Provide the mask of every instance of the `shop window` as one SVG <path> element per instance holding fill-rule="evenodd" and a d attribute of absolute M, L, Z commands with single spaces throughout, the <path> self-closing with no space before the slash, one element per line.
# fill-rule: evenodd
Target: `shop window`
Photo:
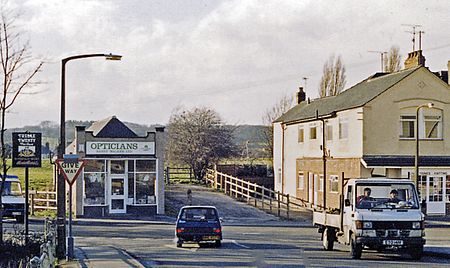
<path fill-rule="evenodd" d="M 136 174 L 136 202 L 134 203 L 141 204 L 156 204 L 155 189 L 156 174 L 144 173 L 138 173 L 140 174 Z"/>
<path fill-rule="evenodd" d="M 447 175 L 446 180 L 446 202 L 450 202 L 450 175 Z"/>
<path fill-rule="evenodd" d="M 106 164 L 105 160 L 93 160 L 89 159 L 91 160 L 87 160 L 84 167 L 84 172 L 106 172 Z"/>
<path fill-rule="evenodd" d="M 84 172 L 84 205 L 101 205 L 105 204 L 105 173 L 88 173 Z"/>
<path fill-rule="evenodd" d="M 156 172 L 156 160 L 136 160 L 136 172 Z"/>
<path fill-rule="evenodd" d="M 337 193 L 339 192 L 339 177 L 335 175 L 330 175 L 330 192 L 334 192 Z"/>
<path fill-rule="evenodd" d="M 426 194 L 427 180 L 427 176 L 425 175 L 419 175 L 418 182 L 418 188 L 419 200 L 421 201 L 426 200 Z"/>
<path fill-rule="evenodd" d="M 125 174 L 125 161 L 123 160 L 111 160 L 111 174 Z"/>

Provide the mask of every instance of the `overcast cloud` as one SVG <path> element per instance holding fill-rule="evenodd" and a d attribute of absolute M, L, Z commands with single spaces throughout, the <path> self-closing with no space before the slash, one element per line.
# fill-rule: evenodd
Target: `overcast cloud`
<path fill-rule="evenodd" d="M 422 45 L 428 66 L 433 71 L 446 70 L 450 54 L 450 6 L 447 1 L 364 1 L 360 0 L 332 1 L 255 1 L 208 1 L 180 0 L 176 1 L 114 0 L 10 0 L 9 5 L 22 13 L 18 24 L 30 40 L 33 54 L 45 59 L 46 63 L 38 79 L 46 83 L 34 89 L 42 93 L 35 95 L 22 95 L 9 115 L 9 127 L 36 124 L 44 120 L 59 121 L 60 75 L 61 59 L 72 55 L 110 52 L 123 55 L 122 61 L 106 61 L 102 59 L 84 59 L 68 63 L 66 71 L 67 107 L 66 119 L 95 120 L 114 115 L 125 121 L 147 124 L 166 123 L 173 109 L 177 107 L 207 106 L 216 109 L 229 124 L 260 124 L 263 112 L 285 94 L 294 94 L 299 86 L 304 84 L 303 77 L 307 77 L 307 96 L 315 98 L 323 64 L 331 54 L 341 55 L 347 68 L 347 88 L 380 70 L 379 55 L 368 50 L 386 51 L 393 45 L 399 46 L 403 57 L 412 50 L 410 28 L 401 24 L 420 24 L 425 32 Z"/>

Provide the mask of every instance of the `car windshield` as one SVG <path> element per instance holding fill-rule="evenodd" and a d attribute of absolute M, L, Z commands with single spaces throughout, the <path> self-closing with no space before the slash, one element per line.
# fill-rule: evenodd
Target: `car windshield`
<path fill-rule="evenodd" d="M 21 187 L 19 182 L 15 181 L 6 181 L 2 192 L 2 196 L 22 196 L 22 192 Z M 1 183 L 0 181 L 0 185 L 1 187 Z"/>
<path fill-rule="evenodd" d="M 410 183 L 397 184 L 383 183 L 377 184 L 358 184 L 356 188 L 356 208 L 365 209 L 384 208 L 395 209 L 410 208 L 417 209 L 419 208 L 419 204 L 414 185 Z"/>
<path fill-rule="evenodd" d="M 187 208 L 189 209 L 184 209 L 181 214 L 180 217 L 181 220 L 190 221 L 198 221 L 213 220 L 217 220 L 217 214 L 215 209 L 211 208 Z"/>

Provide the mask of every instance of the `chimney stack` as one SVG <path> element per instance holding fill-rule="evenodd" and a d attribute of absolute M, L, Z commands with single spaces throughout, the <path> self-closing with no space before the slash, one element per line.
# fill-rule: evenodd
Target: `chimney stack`
<path fill-rule="evenodd" d="M 425 66 L 425 58 L 422 54 L 422 50 L 418 50 L 416 51 L 415 51 L 408 53 L 408 56 L 404 63 L 405 67 L 405 69 L 407 69 L 419 66 Z"/>
<path fill-rule="evenodd" d="M 297 93 L 297 104 L 299 104 L 304 101 L 306 100 L 306 94 L 303 89 L 303 87 L 299 87 L 299 91 Z"/>

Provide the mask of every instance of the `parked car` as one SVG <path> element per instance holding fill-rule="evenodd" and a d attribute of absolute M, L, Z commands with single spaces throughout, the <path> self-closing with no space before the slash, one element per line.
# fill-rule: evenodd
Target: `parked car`
<path fill-rule="evenodd" d="M 213 206 L 185 206 L 180 209 L 177 219 L 176 228 L 177 247 L 182 247 L 183 243 L 188 242 L 200 243 L 201 242 L 214 242 L 216 247 L 221 247 L 222 233 L 221 221 L 217 209 Z"/>
<path fill-rule="evenodd" d="M 20 181 L 18 177 L 14 175 L 7 175 L 2 194 L 1 192 L 2 197 L 2 201 L 4 208 L 4 218 L 8 217 L 15 218 L 18 223 L 23 223 L 25 214 L 25 199 L 23 195 L 21 186 Z M 2 182 L 2 178 L 0 176 L 0 187 Z"/>

